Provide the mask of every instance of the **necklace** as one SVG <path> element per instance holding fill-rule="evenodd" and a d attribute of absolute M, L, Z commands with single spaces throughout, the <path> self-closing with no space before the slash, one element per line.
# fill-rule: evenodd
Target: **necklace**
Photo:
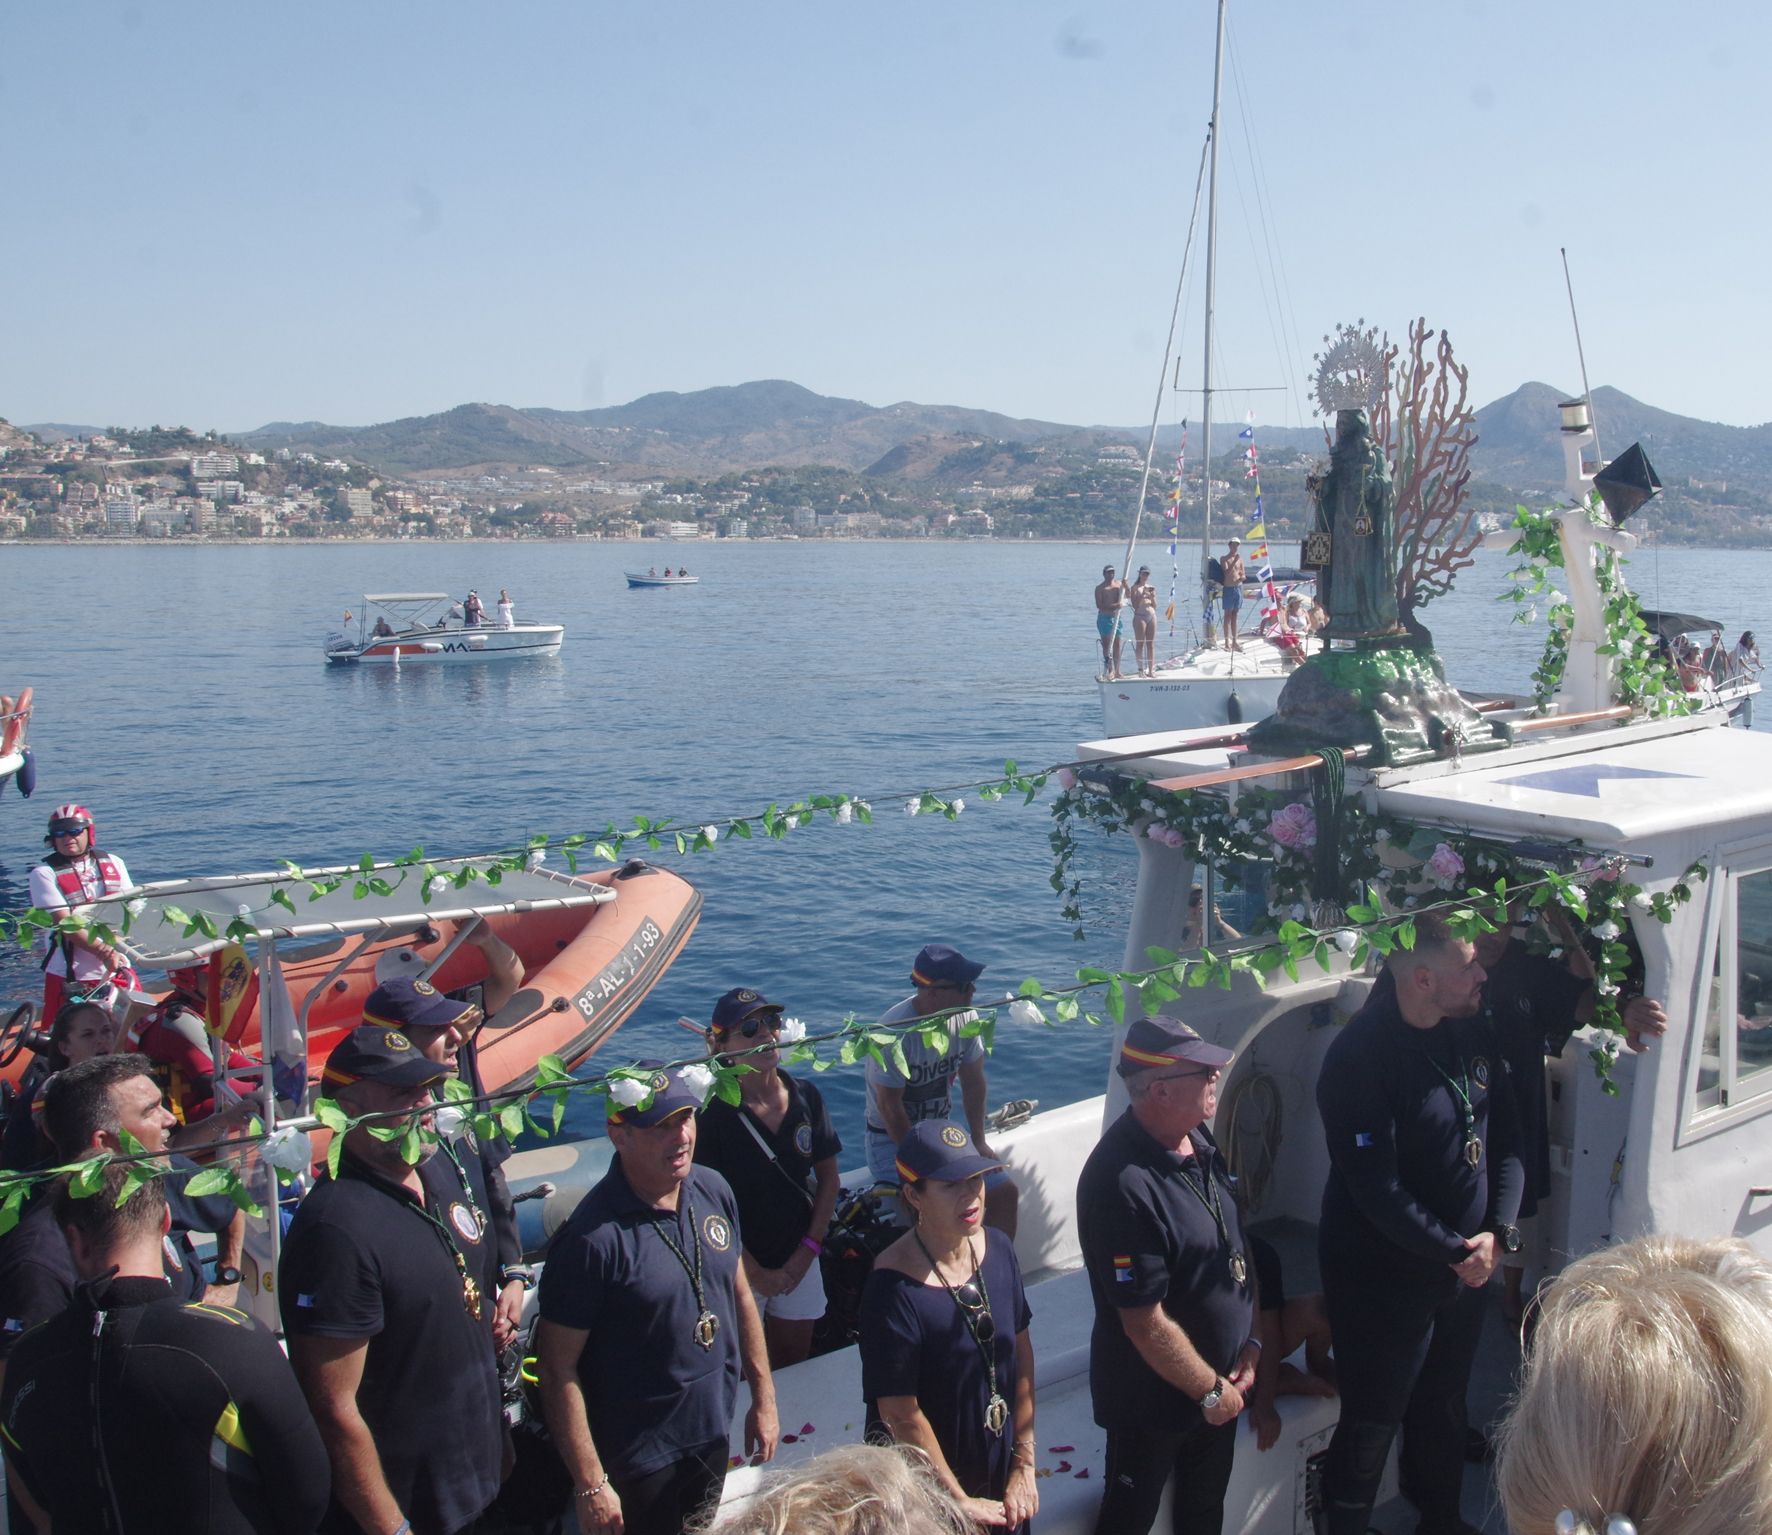
<path fill-rule="evenodd" d="M 440 1234 L 460 1277 L 464 1309 L 473 1320 L 480 1321 L 484 1313 L 481 1287 L 468 1271 L 467 1263 L 454 1231 L 429 1208 L 427 1190 L 426 1197 L 415 1203 L 415 1208 Z M 482 1236 L 487 1226 L 486 1218 L 474 1199 L 465 1171 L 448 1142 L 439 1142 L 439 1147 L 454 1167 L 465 1201 L 452 1204 L 449 1213 L 451 1223 L 458 1220 L 471 1223 Z"/>
<path fill-rule="evenodd" d="M 922 1240 L 920 1232 L 913 1228 L 913 1237 L 937 1277 L 953 1302 L 985 1363 L 988 1381 L 988 1396 L 984 1416 L 985 1427 L 994 1437 L 1001 1437 L 1008 1422 L 1009 1408 L 998 1387 L 995 1357 L 991 1344 L 995 1337 L 995 1326 L 980 1261 L 975 1257 L 969 1287 L 977 1289 L 979 1300 L 977 1306 L 969 1306 L 950 1282 Z"/>
<path fill-rule="evenodd" d="M 656 1214 L 649 1214 L 649 1220 L 661 1239 L 677 1259 L 690 1280 L 699 1314 L 692 1330 L 693 1340 L 706 1351 L 712 1348 L 719 1330 L 719 1319 L 706 1304 L 703 1283 L 703 1255 L 692 1196 L 684 1185 L 680 1196 L 686 1206 L 694 1255 L 693 1263 Z"/>
<path fill-rule="evenodd" d="M 1213 1219 L 1223 1248 L 1227 1255 L 1227 1266 L 1234 1283 L 1240 1288 L 1246 1284 L 1248 1273 L 1247 1259 L 1242 1251 L 1232 1245 L 1222 1208 L 1222 1202 L 1217 1183 L 1205 1158 L 1197 1153 L 1192 1159 L 1199 1168 L 1202 1182 L 1209 1193 L 1201 1190 L 1187 1174 L 1185 1166 L 1179 1170 L 1180 1182 L 1207 1210 Z"/>
<path fill-rule="evenodd" d="M 1428 1061 L 1445 1081 L 1454 1098 L 1461 1113 L 1464 1132 L 1463 1156 L 1471 1169 L 1480 1167 L 1484 1148 L 1482 1139 L 1475 1132 L 1474 1108 L 1469 1088 L 1469 1080 L 1462 1056 L 1454 1056 L 1459 1075 L 1456 1080 L 1432 1055 L 1427 1055 Z"/>

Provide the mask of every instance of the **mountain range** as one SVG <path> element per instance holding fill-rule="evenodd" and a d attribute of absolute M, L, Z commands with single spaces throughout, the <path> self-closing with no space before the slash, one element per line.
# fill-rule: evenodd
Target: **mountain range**
<path fill-rule="evenodd" d="M 685 393 L 661 392 L 618 406 L 579 411 L 472 403 L 436 414 L 359 427 L 280 422 L 232 435 L 234 442 L 267 451 L 282 448 L 352 458 L 391 474 L 408 475 L 527 466 L 580 467 L 605 474 L 704 477 L 766 466 L 825 465 L 916 480 L 925 467 L 947 461 L 956 448 L 993 440 L 1033 448 L 1092 450 L 1115 442 L 1143 446 L 1147 429 L 1068 425 L 955 406 L 901 402 L 883 407 L 816 393 L 788 381 L 771 380 Z M 1640 440 L 1665 483 L 1725 482 L 1748 493 L 1772 494 L 1772 425 L 1736 427 L 1679 416 L 1603 386 L 1592 397 L 1602 445 L 1612 455 Z M 1556 404 L 1570 392 L 1534 381 L 1478 409 L 1474 478 L 1518 490 L 1555 490 L 1563 481 Z M 1262 427 L 1254 435 L 1263 448 L 1323 452 L 1327 444 L 1322 428 Z M 1226 423 L 1214 445 L 1221 452 L 1234 447 L 1236 426 Z M 1161 435 L 1171 449 L 1176 430 Z"/>

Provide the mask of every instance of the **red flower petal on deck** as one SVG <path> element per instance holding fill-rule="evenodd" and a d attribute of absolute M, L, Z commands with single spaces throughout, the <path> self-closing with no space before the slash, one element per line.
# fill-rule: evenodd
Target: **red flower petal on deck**
<path fill-rule="evenodd" d="M 1086 1467 L 1075 1473 L 1075 1479 L 1088 1479 L 1090 1476 L 1090 1469 Z"/>
<path fill-rule="evenodd" d="M 783 1444 L 793 1444 L 798 1442 L 800 1436 L 789 1433 L 781 1436 L 780 1441 Z"/>
<path fill-rule="evenodd" d="M 733 1455 L 729 1457 L 729 1469 L 734 1469 L 744 1465 L 744 1460 L 743 1456 Z"/>
<path fill-rule="evenodd" d="M 1053 1468 L 1054 1474 L 1067 1472 L 1073 1469 L 1071 1461 L 1066 1460 L 1062 1460 Z"/>
<path fill-rule="evenodd" d="M 811 1435 L 816 1431 L 815 1426 L 810 1423 L 806 1423 L 802 1427 L 800 1431 L 801 1436 Z"/>
<path fill-rule="evenodd" d="M 1076 1446 L 1067 1444 L 1065 1445 L 1049 1446 L 1049 1453 L 1060 1454 L 1074 1453 Z"/>

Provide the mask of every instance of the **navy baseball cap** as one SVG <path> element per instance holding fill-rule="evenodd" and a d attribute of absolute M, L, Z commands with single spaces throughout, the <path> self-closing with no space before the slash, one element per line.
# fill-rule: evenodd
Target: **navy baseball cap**
<path fill-rule="evenodd" d="M 424 1057 L 404 1034 L 395 1029 L 369 1024 L 357 1026 L 335 1046 L 326 1059 L 322 1080 L 324 1089 L 331 1090 L 358 1082 L 371 1082 L 398 1087 L 417 1087 L 444 1080 L 451 1074 L 447 1066 Z"/>
<path fill-rule="evenodd" d="M 1219 1069 L 1234 1060 L 1234 1052 L 1205 1041 L 1197 1032 L 1178 1020 L 1161 1017 L 1143 1017 L 1129 1024 L 1115 1069 L 1123 1079 L 1147 1070 L 1189 1063 Z"/>
<path fill-rule="evenodd" d="M 402 1030 L 447 1028 L 475 1010 L 474 1005 L 447 997 L 427 981 L 399 976 L 380 984 L 372 991 L 364 1006 L 363 1023 L 387 1029 Z"/>
<path fill-rule="evenodd" d="M 928 987 L 947 986 L 962 987 L 974 983 L 986 968 L 983 964 L 970 961 L 958 950 L 946 944 L 929 944 L 922 948 L 916 958 L 911 977 L 913 984 Z"/>
<path fill-rule="evenodd" d="M 956 1182 L 997 1169 L 1001 1164 L 982 1156 L 965 1130 L 948 1120 L 932 1119 L 917 1123 L 897 1146 L 896 1168 L 902 1182 L 909 1183 L 926 1180 Z"/>
<path fill-rule="evenodd" d="M 642 1060 L 635 1063 L 636 1068 L 650 1073 L 651 1098 L 643 1106 L 623 1107 L 611 1095 L 606 1102 L 606 1120 L 610 1124 L 644 1128 L 651 1128 L 682 1112 L 694 1112 L 704 1108 L 702 1097 L 682 1082 L 681 1071 L 667 1071 L 663 1062 L 655 1060 Z"/>
<path fill-rule="evenodd" d="M 769 1012 L 779 1015 L 786 1011 L 783 1005 L 768 1001 L 752 988 L 740 987 L 728 991 L 719 998 L 714 1005 L 711 1022 L 712 1029 L 718 1033 L 727 1033 L 736 1030 L 749 1018 L 759 1013 Z"/>

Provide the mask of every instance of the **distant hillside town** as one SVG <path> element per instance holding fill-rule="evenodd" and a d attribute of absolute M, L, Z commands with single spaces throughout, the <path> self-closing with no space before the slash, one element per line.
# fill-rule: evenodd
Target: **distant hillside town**
<path fill-rule="evenodd" d="M 621 407 L 574 413 L 480 405 L 360 429 L 282 423 L 230 436 L 177 429 L 0 424 L 0 540 L 271 538 L 1061 538 L 1124 537 L 1133 523 L 1142 477 L 1144 432 L 1022 420 L 954 407 L 869 406 L 774 381 L 682 394 L 653 395 Z M 1612 451 L 1641 440 L 1667 486 L 1645 526 L 1668 542 L 1750 546 L 1772 543 L 1772 427 L 1735 428 L 1678 417 L 1601 388 L 1594 399 Z M 1470 509 L 1499 523 L 1522 501 L 1544 501 L 1560 482 L 1555 388 L 1532 383 L 1478 411 Z M 1321 428 L 1256 428 L 1264 512 L 1271 537 L 1300 537 L 1311 517 L 1305 478 L 1327 453 Z M 1212 476 L 1215 533 L 1254 517 L 1235 427 L 1214 424 Z M 1158 529 L 1184 435 L 1165 427 L 1146 506 L 1147 532 Z M 1199 534 L 1201 492 L 1197 427 L 1187 440 L 1179 523 L 1182 536 Z"/>

